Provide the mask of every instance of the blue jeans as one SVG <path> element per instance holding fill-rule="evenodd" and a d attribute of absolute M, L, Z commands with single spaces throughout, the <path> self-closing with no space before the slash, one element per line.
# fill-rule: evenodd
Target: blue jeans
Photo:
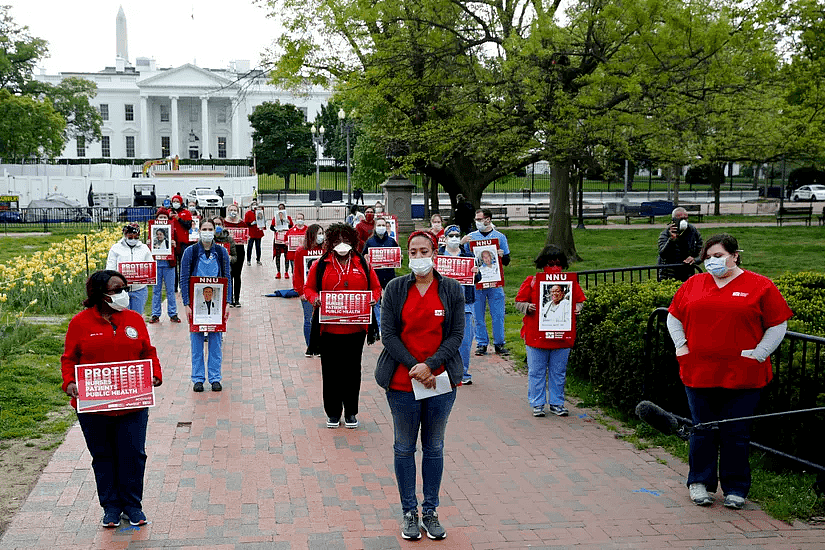
<path fill-rule="evenodd" d="M 473 323 L 473 312 L 467 310 L 472 307 L 472 304 L 468 304 L 465 308 L 465 317 L 464 336 L 459 349 L 459 352 L 462 359 L 464 369 L 463 376 L 463 381 L 465 382 L 472 379 L 469 369 L 471 350 L 474 332 Z"/>
<path fill-rule="evenodd" d="M 505 344 L 504 328 L 505 296 L 503 288 L 497 287 L 479 290 L 475 289 L 474 315 L 475 321 L 475 334 L 477 346 L 486 348 L 489 343 L 489 337 L 487 329 L 485 316 L 486 304 L 489 303 L 490 314 L 492 319 L 493 337 L 493 344 L 500 346 Z"/>
<path fill-rule="evenodd" d="M 157 282 L 153 289 L 152 308 L 152 316 L 160 317 L 162 312 L 162 290 L 165 286 L 167 305 L 167 313 L 169 317 L 177 316 L 177 308 L 174 285 L 175 275 L 175 271 L 174 267 L 159 267 L 157 269 Z"/>
<path fill-rule="evenodd" d="M 554 349 L 543 349 L 530 346 L 526 346 L 528 369 L 528 397 L 531 407 L 543 407 L 547 402 L 547 392 L 549 388 L 549 404 L 563 406 L 564 402 L 564 390 L 567 365 L 570 352 L 570 348 Z"/>
<path fill-rule="evenodd" d="M 148 419 L 148 408 L 143 408 L 121 415 L 113 416 L 96 413 L 81 413 L 77 415 L 88 448 L 92 458 L 92 467 L 95 477 L 99 502 L 104 509 L 115 509 L 122 511 L 127 507 L 141 509 L 146 459 L 145 445 Z"/>
<path fill-rule="evenodd" d="M 304 322 L 303 327 L 303 332 L 305 339 L 306 345 L 309 346 L 311 331 L 311 324 L 313 312 L 314 308 L 312 304 L 308 301 L 301 300 L 301 306 L 302 304 Z"/>
<path fill-rule="evenodd" d="M 390 390 L 386 394 L 393 418 L 394 426 L 394 464 L 403 513 L 417 509 L 415 452 L 419 429 L 421 434 L 422 451 L 423 511 L 434 511 L 439 505 L 439 493 L 443 470 L 443 451 L 446 425 L 456 397 L 456 389 L 451 392 L 416 401 L 413 392 Z"/>
<path fill-rule="evenodd" d="M 382 302 L 380 298 L 373 307 L 373 315 L 377 323 L 379 331 L 379 336 L 380 338 L 381 316 L 381 310 Z"/>
<path fill-rule="evenodd" d="M 217 332 L 207 332 L 208 358 L 207 364 L 208 368 L 207 372 L 204 371 L 204 333 L 198 332 L 192 332 L 190 336 L 192 363 L 191 379 L 193 383 L 201 382 L 205 382 L 207 373 L 209 383 L 220 382 L 222 378 L 221 374 L 223 333 Z"/>
<path fill-rule="evenodd" d="M 148 298 L 148 287 L 144 285 L 144 288 L 136 291 L 128 292 L 130 301 L 129 304 L 129 309 L 143 315 L 145 309 L 145 305 Z"/>
<path fill-rule="evenodd" d="M 725 495 L 731 494 L 747 498 L 751 483 L 749 459 L 749 447 L 751 420 L 718 424 L 718 428 L 706 428 L 694 430 L 690 438 L 689 465 L 690 467 L 687 484 L 700 483 L 704 484 L 709 492 L 715 492 L 719 483 Z M 762 389 L 691 388 L 685 387 L 692 418 L 694 424 L 712 421 L 753 415 L 760 399 Z"/>

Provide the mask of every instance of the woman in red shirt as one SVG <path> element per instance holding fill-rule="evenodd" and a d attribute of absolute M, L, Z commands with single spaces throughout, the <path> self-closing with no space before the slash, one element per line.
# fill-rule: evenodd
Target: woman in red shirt
<path fill-rule="evenodd" d="M 310 349 L 320 350 L 323 386 L 324 408 L 328 418 L 326 427 L 337 428 L 340 424 L 340 418 L 343 410 L 346 428 L 358 428 L 357 417 L 361 378 L 361 359 L 369 324 L 320 324 L 316 344 L 314 330 Z M 317 316 L 320 305 L 320 291 L 340 291 L 369 290 L 371 294 L 370 307 L 380 299 L 382 290 L 376 274 L 363 257 L 354 247 L 359 241 L 353 227 L 337 222 L 327 229 L 325 237 L 325 252 L 311 267 L 304 284 L 304 294 L 308 302 L 315 305 Z"/>
<path fill-rule="evenodd" d="M 257 265 L 262 265 L 261 258 L 261 241 L 264 235 L 265 225 L 262 206 L 258 206 L 257 200 L 253 200 L 250 205 L 250 210 L 245 213 L 244 222 L 249 229 L 249 236 L 246 253 L 247 259 L 247 266 L 251 265 L 252 249 L 254 244 L 256 252 Z"/>
<path fill-rule="evenodd" d="M 236 257 L 236 261 L 231 264 L 231 272 L 233 295 L 233 300 L 229 307 L 242 307 L 239 300 L 241 287 L 241 275 L 244 263 L 243 260 L 245 253 L 245 242 L 248 238 L 248 226 L 245 221 L 240 218 L 238 203 L 233 203 L 227 207 L 227 216 L 224 221 L 225 228 L 240 228 L 247 229 L 247 236 L 235 239 Z"/>
<path fill-rule="evenodd" d="M 447 536 L 438 519 L 439 492 L 443 469 L 443 449 L 446 426 L 456 395 L 455 387 L 462 382 L 463 364 L 459 350 L 464 334 L 464 292 L 457 281 L 443 277 L 433 269 L 437 246 L 434 234 L 426 231 L 414 231 L 408 239 L 409 266 L 413 273 L 395 278 L 388 283 L 382 301 L 381 327 L 384 349 L 379 357 L 375 372 L 376 382 L 385 389 L 394 424 L 394 462 L 403 515 L 401 537 L 408 540 L 418 540 L 421 536 L 417 510 L 415 450 L 418 438 L 421 433 L 423 494 L 421 525 L 430 539 L 439 540 Z M 421 389 L 435 390 L 435 394 L 423 395 Z"/>
<path fill-rule="evenodd" d="M 307 230 L 303 213 L 297 213 L 296 216 L 294 225 L 289 228 L 286 233 L 287 244 L 285 273 L 285 277 L 288 278 L 289 272 L 289 268 L 291 268 L 294 276 L 297 274 L 294 262 L 297 248 L 296 250 L 289 250 L 288 246 L 290 238 L 297 235 L 302 237 L 306 234 Z"/>
<path fill-rule="evenodd" d="M 773 377 L 770 356 L 784 338 L 788 320 L 793 314 L 771 279 L 739 268 L 741 259 L 737 239 L 725 233 L 708 238 L 700 254 L 707 272 L 692 276 L 679 288 L 670 306 L 667 324 L 673 341 L 694 424 L 754 415 L 762 390 Z M 750 421 L 718 423 L 718 429 L 695 429 L 690 438 L 688 487 L 691 501 L 705 507 L 713 502 L 711 495 L 720 483 L 725 496 L 724 506 L 735 509 L 743 508 L 751 483 L 749 457 Z"/>
<path fill-rule="evenodd" d="M 72 399 L 71 404 L 76 410 L 79 393 L 75 376 L 75 367 L 79 365 L 149 359 L 152 364 L 152 386 L 161 386 L 162 373 L 155 347 L 151 343 L 142 314 L 129 310 L 128 283 L 122 274 L 116 271 L 106 270 L 93 273 L 86 283 L 87 298 L 83 303 L 86 309 L 74 316 L 69 324 L 66 336 L 64 353 L 61 358 L 62 388 Z M 125 513 L 132 525 L 144 525 L 147 521 L 142 509 L 143 485 L 146 457 L 145 445 L 148 420 L 148 408 L 77 413 L 78 419 L 91 456 L 99 501 L 104 510 L 102 525 L 106 527 L 117 527 L 121 520 L 121 513 Z"/>
<path fill-rule="evenodd" d="M 549 286 L 551 300 L 545 297 L 542 315 L 546 315 L 547 307 L 556 305 L 570 323 L 570 330 L 563 330 L 570 337 L 549 339 L 545 337 L 547 333 L 539 328 L 539 308 L 542 304 L 541 287 L 535 276 L 528 276 L 520 287 L 515 299 L 517 309 L 524 315 L 521 335 L 526 345 L 528 368 L 528 400 L 533 409 L 533 416 L 541 417 L 545 415 L 544 408 L 548 400 L 547 395 L 549 390 L 549 411 L 558 416 L 567 416 L 569 412 L 564 405 L 564 391 L 568 358 L 575 341 L 575 318 L 580 311 L 586 298 L 577 282 Z M 560 248 L 554 245 L 549 245 L 544 248 L 535 260 L 535 267 L 548 274 L 558 274 L 568 267 L 567 257 Z"/>
<path fill-rule="evenodd" d="M 273 258 L 275 262 L 277 271 L 275 278 L 280 280 L 281 276 L 281 255 L 287 256 L 285 260 L 284 271 L 284 278 L 289 278 L 289 266 L 288 247 L 285 240 L 289 231 L 294 225 L 291 216 L 287 215 L 284 203 L 280 203 L 270 225 L 270 229 L 275 233 L 275 237 L 273 241 Z"/>

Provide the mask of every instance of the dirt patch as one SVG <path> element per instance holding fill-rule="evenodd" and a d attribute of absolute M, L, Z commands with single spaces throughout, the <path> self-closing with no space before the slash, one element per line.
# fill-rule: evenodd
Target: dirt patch
<path fill-rule="evenodd" d="M 0 471 L 5 472 L 0 477 L 0 536 L 4 533 L 14 515 L 23 503 L 36 484 L 43 470 L 65 435 L 61 434 L 50 439 L 46 437 L 35 440 L 5 440 L 0 443 Z"/>

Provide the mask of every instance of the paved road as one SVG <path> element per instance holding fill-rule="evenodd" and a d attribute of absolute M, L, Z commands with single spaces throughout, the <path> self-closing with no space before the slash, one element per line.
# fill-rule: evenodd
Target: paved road
<path fill-rule="evenodd" d="M 473 358 L 474 385 L 461 388 L 449 424 L 440 515 L 449 537 L 443 541 L 404 542 L 399 535 L 400 506 L 393 470 L 391 419 L 385 398 L 371 375 L 381 344 L 366 348 L 358 430 L 326 429 L 322 406 L 319 359 L 304 357 L 299 304 L 294 300 L 260 298 L 275 286 L 270 280 L 272 265 L 246 267 L 241 309 L 233 309 L 226 338 L 223 393 L 191 392 L 187 326 L 170 324 L 166 318 L 149 328 L 163 362 L 165 383 L 158 390 L 159 403 L 150 416 L 144 508 L 151 523 L 141 528 L 102 529 L 90 459 L 78 427 L 72 428 L 0 542 L 0 550 L 23 548 L 99 549 L 209 548 L 258 550 L 439 548 L 462 549 L 575 548 L 579 549 L 672 548 L 825 549 L 825 531 L 799 524 L 792 526 L 773 520 L 749 502 L 744 511 L 730 511 L 718 505 L 700 509 L 688 501 L 684 484 L 686 465 L 668 457 L 666 465 L 649 452 L 639 451 L 594 420 L 592 410 L 572 407 L 570 418 L 533 418 L 526 403 L 526 378 L 498 357 Z"/>

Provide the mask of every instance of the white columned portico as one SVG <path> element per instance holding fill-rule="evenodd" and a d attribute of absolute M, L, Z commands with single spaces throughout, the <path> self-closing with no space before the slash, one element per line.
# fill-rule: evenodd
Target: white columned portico
<path fill-rule="evenodd" d="M 241 124 L 244 116 L 245 116 L 245 102 L 239 99 L 236 105 L 234 112 L 232 123 L 231 144 L 232 158 L 242 158 L 241 149 L 241 138 L 242 128 Z"/>
<path fill-rule="evenodd" d="M 148 102 L 148 97 L 145 95 L 140 95 L 140 119 L 141 123 L 140 130 L 141 150 L 139 155 L 143 158 L 151 158 L 150 149 L 150 132 L 149 125 Z"/>
<path fill-rule="evenodd" d="M 178 96 L 170 96 L 171 102 L 171 121 L 172 131 L 170 149 L 170 157 L 173 158 L 179 155 L 179 143 L 180 139 L 179 134 L 178 105 Z"/>
<path fill-rule="evenodd" d="M 209 159 L 210 151 L 209 120 L 208 115 L 208 96 L 201 96 L 201 106 L 202 130 L 201 147 L 201 157 L 205 159 Z"/>

